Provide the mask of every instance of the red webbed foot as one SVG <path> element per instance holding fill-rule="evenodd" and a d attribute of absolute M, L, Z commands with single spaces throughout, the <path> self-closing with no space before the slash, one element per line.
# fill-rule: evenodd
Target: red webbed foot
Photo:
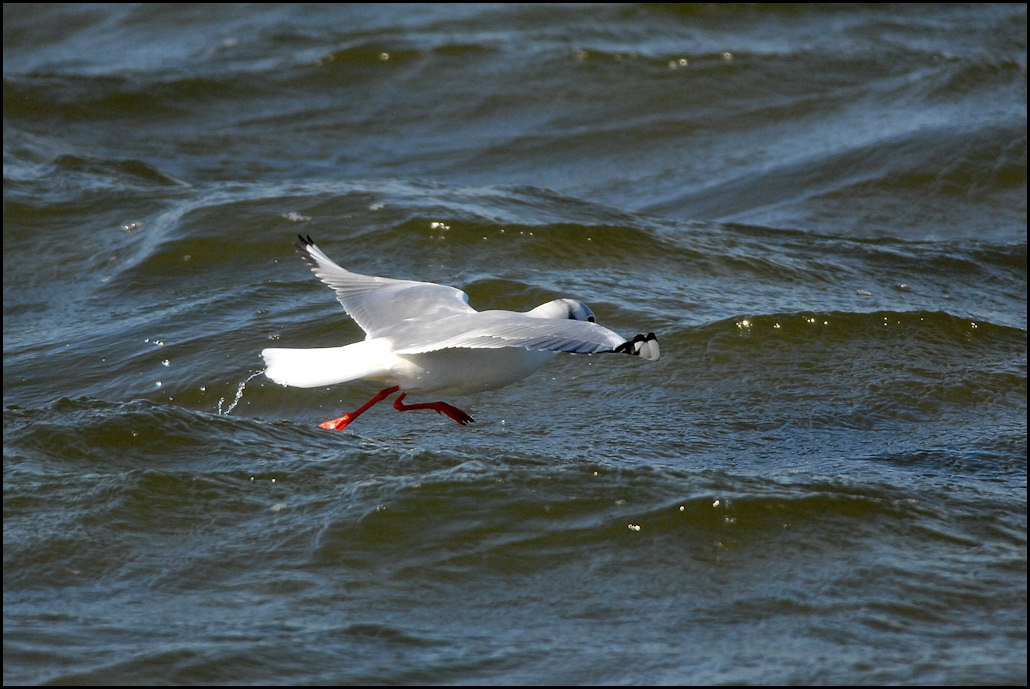
<path fill-rule="evenodd" d="M 406 411 L 422 409 L 431 409 L 439 413 L 445 414 L 462 426 L 470 423 L 474 423 L 474 419 L 466 413 L 452 405 L 442 402 L 422 403 L 410 405 L 406 405 L 402 402 L 407 393 L 402 393 L 394 402 L 394 408 L 399 411 Z"/>
<path fill-rule="evenodd" d="M 331 430 L 341 430 L 361 414 L 380 401 L 384 399 L 398 390 L 400 386 L 393 386 L 382 390 L 364 405 L 352 413 L 347 413 L 340 417 L 329 420 L 319 424 L 320 428 Z"/>
<path fill-rule="evenodd" d="M 347 413 L 340 417 L 322 422 L 318 427 L 329 430 L 341 430 L 347 426 L 354 418 L 353 414 Z"/>

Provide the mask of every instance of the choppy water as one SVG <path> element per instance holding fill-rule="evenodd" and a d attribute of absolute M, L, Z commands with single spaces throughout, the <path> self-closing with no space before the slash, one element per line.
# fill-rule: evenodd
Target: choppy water
<path fill-rule="evenodd" d="M 4 5 L 4 683 L 1021 684 L 1026 682 L 1027 309 L 1026 212 L 1026 6 L 382 6 Z M 262 347 L 341 345 L 362 335 L 289 247 L 297 232 L 312 235 L 332 258 L 359 272 L 443 282 L 467 290 L 475 307 L 525 309 L 560 295 L 582 299 L 615 331 L 659 333 L 661 362 L 567 356 L 511 388 L 450 400 L 478 419 L 466 428 L 429 412 L 399 414 L 382 404 L 343 432 L 323 432 L 316 423 L 362 404 L 379 386 L 359 382 L 322 390 L 283 389 L 259 376 Z"/>

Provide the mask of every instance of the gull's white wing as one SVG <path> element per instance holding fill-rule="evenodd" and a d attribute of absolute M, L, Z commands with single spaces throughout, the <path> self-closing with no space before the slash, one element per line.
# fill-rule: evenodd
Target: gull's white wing
<path fill-rule="evenodd" d="M 338 300 L 345 310 L 366 333 L 369 338 L 386 336 L 399 325 L 413 318 L 429 320 L 477 313 L 469 306 L 467 295 L 459 289 L 432 283 L 362 275 L 345 270 L 333 261 L 308 237 L 300 236 L 296 246 L 298 252 L 316 276 L 336 292 Z"/>
<path fill-rule="evenodd" d="M 655 334 L 637 335 L 631 341 L 591 321 L 538 316 L 508 311 L 477 311 L 468 305 L 468 296 L 460 289 L 432 283 L 362 275 L 345 270 L 325 255 L 310 238 L 301 236 L 295 248 L 317 277 L 333 289 L 345 310 L 367 334 L 367 338 L 389 338 L 395 354 L 415 354 L 454 348 L 491 349 L 510 347 L 544 351 L 583 353 L 617 352 L 637 355 L 656 361 L 660 355 Z"/>
<path fill-rule="evenodd" d="M 390 328 L 395 354 L 414 354 L 452 348 L 491 349 L 507 347 L 516 347 L 533 350 L 589 354 L 608 352 L 618 352 L 637 355 L 656 361 L 659 355 L 657 340 L 653 334 L 636 336 L 633 340 L 629 340 L 604 327 L 592 322 L 569 319 L 540 318 L 521 313 L 506 311 L 473 312 L 465 314 L 456 314 L 437 319 L 430 327 L 414 322 Z"/>

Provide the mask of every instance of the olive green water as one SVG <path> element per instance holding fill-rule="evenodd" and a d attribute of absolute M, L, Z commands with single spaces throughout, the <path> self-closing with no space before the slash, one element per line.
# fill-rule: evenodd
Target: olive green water
<path fill-rule="evenodd" d="M 888 7 L 546 6 L 4 6 L 4 683 L 182 684 L 975 684 L 1026 683 L 1026 5 Z M 296 233 L 310 234 L 331 257 L 357 272 L 440 282 L 465 289 L 476 308 L 527 309 L 560 295 L 581 299 L 618 333 L 658 332 L 663 359 L 563 356 L 529 379 L 498 391 L 449 400 L 478 420 L 466 428 L 436 414 L 375 407 L 342 433 L 322 431 L 317 423 L 363 404 L 380 386 L 360 382 L 316 390 L 284 389 L 259 376 L 263 347 L 341 345 L 364 336 L 290 249 Z"/>

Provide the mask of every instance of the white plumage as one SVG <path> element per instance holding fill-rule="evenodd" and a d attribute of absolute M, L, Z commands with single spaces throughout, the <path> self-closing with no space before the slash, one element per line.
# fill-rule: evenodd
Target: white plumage
<path fill-rule="evenodd" d="M 342 306 L 366 333 L 366 340 L 339 347 L 307 349 L 268 348 L 262 351 L 268 378 L 285 386 L 318 387 L 364 378 L 390 385 L 359 410 L 322 424 L 326 428 L 341 429 L 375 403 L 399 390 L 403 392 L 393 405 L 399 410 L 431 408 L 463 424 L 473 421 L 470 416 L 443 402 L 405 406 L 402 399 L 408 391 L 439 391 L 465 393 L 502 387 L 530 375 L 560 352 L 589 354 L 607 352 L 634 354 L 649 360 L 659 359 L 659 346 L 653 332 L 628 340 L 595 323 L 590 308 L 575 299 L 557 299 L 524 313 L 496 310 L 479 312 L 469 306 L 467 294 L 455 288 L 431 283 L 361 275 L 345 270 L 327 257 L 309 237 L 300 237 L 295 248 L 316 275 L 335 291 Z"/>

